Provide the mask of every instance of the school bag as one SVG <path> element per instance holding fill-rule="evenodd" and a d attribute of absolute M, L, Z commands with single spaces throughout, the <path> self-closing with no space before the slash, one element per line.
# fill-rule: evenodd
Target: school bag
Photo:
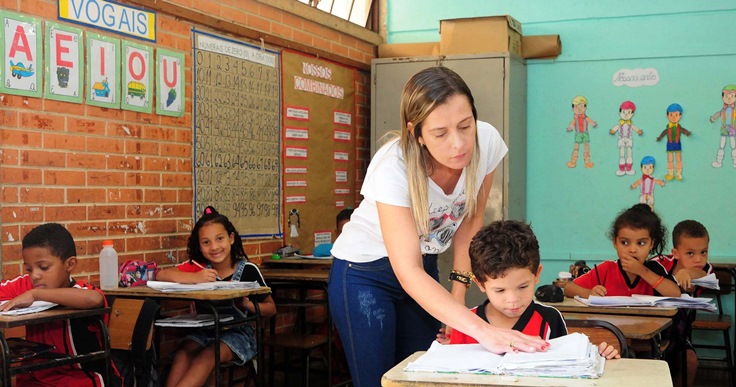
<path fill-rule="evenodd" d="M 157 266 L 155 262 L 147 262 L 140 260 L 127 260 L 119 268 L 120 287 L 124 287 L 145 286 L 148 280 L 154 280 L 157 269 Z"/>
<path fill-rule="evenodd" d="M 110 355 L 115 367 L 123 378 L 124 382 L 123 387 L 156 387 L 161 385 L 158 377 L 156 349 L 151 337 L 153 324 L 159 310 L 159 305 L 155 300 L 149 299 L 142 300 L 136 299 L 117 298 L 108 296 L 108 304 L 112 307 L 109 326 L 111 349 Z"/>

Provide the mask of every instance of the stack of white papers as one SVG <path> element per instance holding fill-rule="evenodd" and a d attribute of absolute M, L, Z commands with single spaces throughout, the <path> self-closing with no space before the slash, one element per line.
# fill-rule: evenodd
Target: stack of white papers
<path fill-rule="evenodd" d="M 34 301 L 29 307 L 12 309 L 4 312 L 0 312 L 0 315 L 22 315 L 26 314 L 35 313 L 47 310 L 54 307 L 59 304 L 43 301 Z M 7 301 L 0 302 L 0 306 L 4 305 Z"/>
<path fill-rule="evenodd" d="M 444 345 L 434 342 L 428 351 L 415 361 L 408 364 L 404 371 L 413 372 L 434 372 L 496 374 L 505 374 L 521 376 L 539 376 L 577 378 L 599 378 L 603 373 L 605 359 L 599 355 L 597 347 L 591 344 L 587 336 L 581 333 L 573 333 L 548 341 L 551 345 L 547 351 L 530 353 L 518 352 L 511 352 L 504 355 L 497 355 L 486 350 L 479 344 Z"/>
<path fill-rule="evenodd" d="M 185 315 L 180 315 L 169 318 L 158 320 L 155 323 L 156 326 L 165 327 L 199 327 L 214 326 L 214 318 L 212 314 L 183 314 Z M 233 315 L 219 315 L 219 322 L 226 322 L 234 319 Z"/>
<path fill-rule="evenodd" d="M 716 290 L 720 290 L 719 283 L 715 273 L 711 273 L 705 276 L 691 281 L 693 285 L 701 286 L 702 287 Z"/>
<path fill-rule="evenodd" d="M 255 289 L 261 286 L 255 281 L 250 282 L 232 281 L 219 281 L 200 283 L 187 284 L 162 281 L 151 281 L 147 281 L 147 286 L 163 292 L 173 292 L 196 291 L 222 289 Z"/>
<path fill-rule="evenodd" d="M 663 297 L 644 295 L 620 296 L 591 296 L 587 299 L 576 296 L 575 299 L 580 302 L 590 306 L 604 306 L 613 307 L 622 306 L 627 307 L 631 306 L 642 307 L 688 308 L 689 309 L 699 309 L 712 311 L 716 311 L 716 306 L 712 302 L 712 298 L 696 297 L 692 297 L 683 293 L 680 297 Z"/>

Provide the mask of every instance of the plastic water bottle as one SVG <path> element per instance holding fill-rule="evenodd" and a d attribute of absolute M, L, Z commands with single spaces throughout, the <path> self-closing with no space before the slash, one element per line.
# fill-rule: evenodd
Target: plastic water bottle
<path fill-rule="evenodd" d="M 100 282 L 100 287 L 104 290 L 117 288 L 119 280 L 118 269 L 118 255 L 113 246 L 113 240 L 106 240 L 102 242 L 103 248 L 100 253 L 99 260 Z"/>

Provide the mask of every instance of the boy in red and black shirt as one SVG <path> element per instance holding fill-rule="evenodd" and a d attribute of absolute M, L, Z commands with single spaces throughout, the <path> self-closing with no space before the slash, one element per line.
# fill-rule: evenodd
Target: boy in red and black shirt
<path fill-rule="evenodd" d="M 683 292 L 696 296 L 701 292 L 702 288 L 693 285 L 691 280 L 703 277 L 713 272 L 712 266 L 708 262 L 709 235 L 706 228 L 700 223 L 694 220 L 685 220 L 678 223 L 673 230 L 672 235 L 673 248 L 671 255 L 662 255 L 652 258 L 651 262 L 656 262 L 666 274 L 674 278 Z M 680 309 L 673 319 L 673 323 L 670 333 L 670 344 L 664 353 L 665 359 L 671 364 L 670 368 L 675 378 L 674 386 L 682 385 L 679 372 L 683 349 L 686 349 L 687 364 L 688 386 L 692 386 L 697 372 L 698 360 L 695 350 L 689 340 L 692 322 L 695 317 L 695 310 Z"/>
<path fill-rule="evenodd" d="M 92 285 L 69 277 L 77 264 L 76 249 L 72 235 L 62 226 L 55 223 L 49 223 L 34 228 L 22 240 L 22 249 L 23 262 L 26 274 L 0 283 L 0 300 L 7 302 L 0 306 L 0 311 L 29 306 L 35 301 L 45 301 L 79 309 L 89 309 L 107 306 L 103 293 Z M 77 355 L 102 349 L 100 328 L 95 317 L 56 321 L 26 326 L 26 340 L 53 345 L 57 353 Z M 105 368 L 105 360 L 95 362 L 69 365 L 17 375 L 16 382 L 18 386 L 34 385 L 99 387 L 108 385 L 104 382 Z M 122 379 L 113 366 L 111 370 L 111 386 L 122 386 Z"/>
<path fill-rule="evenodd" d="M 497 327 L 517 330 L 529 335 L 537 335 L 546 340 L 566 335 L 567 329 L 561 314 L 555 308 L 536 303 L 534 299 L 535 287 L 538 283 L 542 268 L 540 262 L 538 242 L 530 226 L 523 222 L 508 220 L 494 222 L 482 228 L 472 239 L 469 250 L 474 283 L 489 297 L 485 303 L 473 309 L 475 313 L 485 321 Z M 458 344 L 478 343 L 475 339 L 459 331 L 455 330 L 446 335 L 441 331 L 437 340 L 443 343 Z M 599 347 L 600 354 L 609 359 L 620 357 L 617 349 L 602 342 Z"/>

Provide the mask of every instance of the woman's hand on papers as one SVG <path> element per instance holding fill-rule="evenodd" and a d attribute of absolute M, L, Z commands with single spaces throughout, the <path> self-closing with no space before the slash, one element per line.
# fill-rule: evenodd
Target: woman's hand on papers
<path fill-rule="evenodd" d="M 486 323 L 485 326 L 480 330 L 480 334 L 474 337 L 483 347 L 492 352 L 498 354 L 502 354 L 508 352 L 529 352 L 546 351 L 550 344 L 546 341 L 537 336 L 530 336 L 514 330 L 494 327 Z"/>
<path fill-rule="evenodd" d="M 605 342 L 601 342 L 599 346 L 598 345 L 599 353 L 600 355 L 609 360 L 612 359 L 618 359 L 621 357 L 618 351 L 615 347 L 609 345 Z"/>

